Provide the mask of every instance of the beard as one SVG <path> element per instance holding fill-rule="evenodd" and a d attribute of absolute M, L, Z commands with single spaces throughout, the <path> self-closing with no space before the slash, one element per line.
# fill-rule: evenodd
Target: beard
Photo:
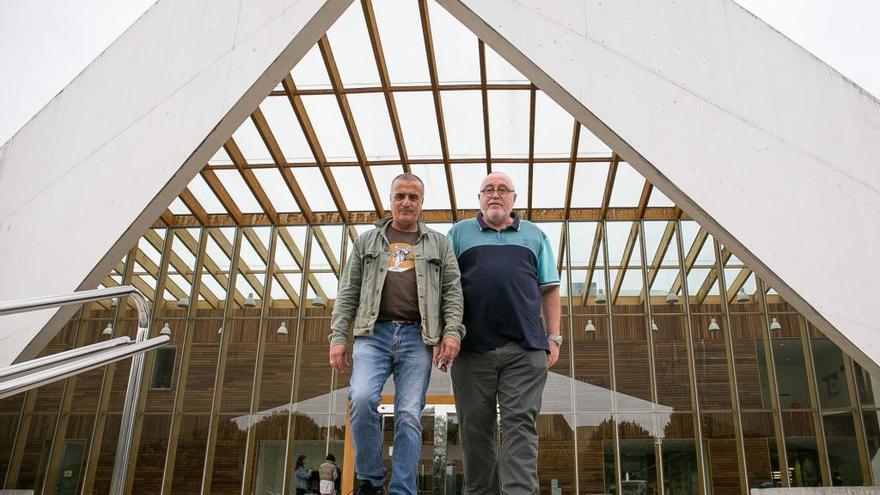
<path fill-rule="evenodd" d="M 502 209 L 491 208 L 487 211 L 486 216 L 490 222 L 498 224 L 504 221 L 507 215 Z"/>

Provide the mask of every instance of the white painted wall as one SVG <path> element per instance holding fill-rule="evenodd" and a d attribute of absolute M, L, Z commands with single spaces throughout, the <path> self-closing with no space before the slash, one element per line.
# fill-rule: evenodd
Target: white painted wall
<path fill-rule="evenodd" d="M 603 139 L 694 218 L 711 231 L 839 345 L 873 371 L 880 372 L 880 320 L 876 311 L 880 288 L 880 108 L 877 100 L 730 0 L 636 0 L 547 2 L 538 0 L 438 0 L 442 4 Z"/>
<path fill-rule="evenodd" d="M 272 88 L 319 38 L 352 0 L 161 0 L 43 109 L 0 150 L 0 301 L 94 288 Z M 62 310 L 0 317 L 0 367 L 20 356 L 29 357 L 40 350 L 73 312 Z"/>

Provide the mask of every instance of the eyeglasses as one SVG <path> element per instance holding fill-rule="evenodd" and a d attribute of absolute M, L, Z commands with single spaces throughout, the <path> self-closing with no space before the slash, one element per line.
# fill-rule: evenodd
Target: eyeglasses
<path fill-rule="evenodd" d="M 484 187 L 480 192 L 485 195 L 492 196 L 496 193 L 501 197 L 505 197 L 508 194 L 514 191 L 505 187 L 493 188 L 495 187 Z"/>

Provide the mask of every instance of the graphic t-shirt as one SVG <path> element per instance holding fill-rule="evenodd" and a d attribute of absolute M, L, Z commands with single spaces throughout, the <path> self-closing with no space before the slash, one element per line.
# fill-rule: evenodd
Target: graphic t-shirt
<path fill-rule="evenodd" d="M 394 320 L 413 321 L 420 322 L 415 266 L 415 257 L 412 246 L 418 238 L 418 232 L 401 232 L 389 225 L 386 231 L 391 254 L 382 292 L 378 320 L 383 321 Z"/>

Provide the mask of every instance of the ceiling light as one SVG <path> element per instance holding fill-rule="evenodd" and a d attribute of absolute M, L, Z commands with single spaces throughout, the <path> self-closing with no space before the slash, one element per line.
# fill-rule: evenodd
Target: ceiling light
<path fill-rule="evenodd" d="M 326 302 L 323 297 L 318 296 L 312 299 L 311 300 L 311 304 L 313 307 L 322 308 L 326 306 Z"/>
<path fill-rule="evenodd" d="M 171 330 L 168 322 L 165 322 L 159 333 L 161 335 L 171 335 Z"/>
<path fill-rule="evenodd" d="M 190 299 L 188 297 L 184 296 L 177 301 L 177 306 L 180 308 L 186 308 L 188 307 L 190 303 Z"/>
<path fill-rule="evenodd" d="M 245 308 L 252 308 L 256 307 L 256 301 L 255 301 L 253 293 L 249 293 L 243 304 Z"/>
<path fill-rule="evenodd" d="M 658 327 L 656 323 L 652 317 L 651 322 L 651 330 L 655 332 L 658 331 Z"/>
<path fill-rule="evenodd" d="M 741 303 L 747 303 L 751 301 L 750 297 L 745 291 L 743 288 L 740 288 L 737 294 L 736 298 L 736 302 Z"/>
<path fill-rule="evenodd" d="M 112 308 L 116 308 L 118 305 L 118 298 L 112 298 L 111 301 L 111 306 Z"/>
<path fill-rule="evenodd" d="M 709 331 L 720 331 L 720 327 L 717 322 L 715 318 L 711 318 L 708 328 Z"/>
<path fill-rule="evenodd" d="M 223 329 L 222 325 L 218 330 L 217 334 L 220 335 L 218 334 L 222 334 Z"/>
<path fill-rule="evenodd" d="M 111 323 L 108 322 L 107 326 L 103 329 L 102 334 L 103 335 L 108 336 L 112 335 L 113 328 Z"/>
<path fill-rule="evenodd" d="M 781 325 L 776 317 L 773 317 L 770 326 L 770 330 L 773 331 L 778 331 L 782 330 L 782 326 Z"/>
<path fill-rule="evenodd" d="M 282 321 L 276 332 L 277 335 L 282 335 L 287 336 L 289 333 L 286 327 L 286 322 Z"/>
<path fill-rule="evenodd" d="M 677 303 L 679 299 L 677 295 L 674 291 L 671 290 L 667 293 L 665 301 L 668 304 L 673 304 Z"/>
<path fill-rule="evenodd" d="M 585 328 L 585 332 L 596 332 L 596 328 L 594 324 L 592 319 L 589 319 L 587 323 Z"/>
<path fill-rule="evenodd" d="M 596 304 L 604 304 L 606 303 L 606 299 L 605 295 L 604 290 L 600 288 L 597 292 L 595 299 Z"/>

